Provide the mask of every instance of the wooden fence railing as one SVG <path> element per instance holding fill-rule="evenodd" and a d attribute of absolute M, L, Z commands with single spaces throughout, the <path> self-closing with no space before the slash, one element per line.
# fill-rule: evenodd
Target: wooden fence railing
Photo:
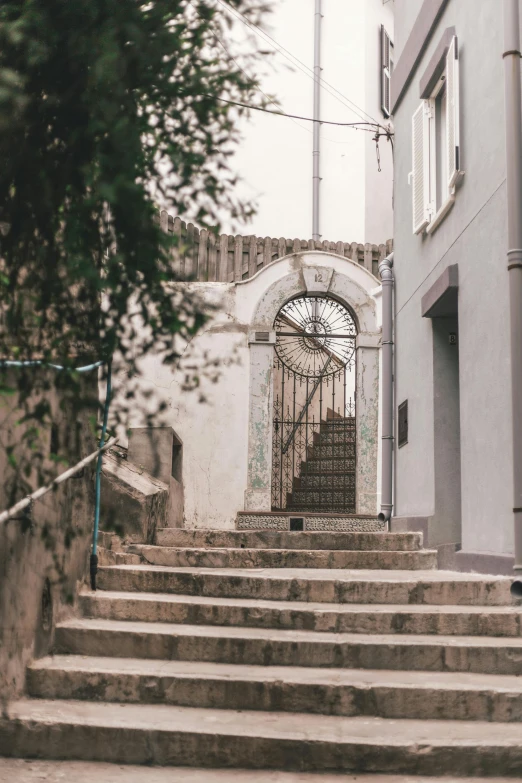
<path fill-rule="evenodd" d="M 231 282 L 249 279 L 265 266 L 277 259 L 289 254 L 311 250 L 332 252 L 350 259 L 360 264 L 377 277 L 379 263 L 391 250 L 393 245 L 392 240 L 380 245 L 294 239 L 218 234 L 206 229 L 199 229 L 191 223 L 186 224 L 179 217 L 174 218 L 164 210 L 160 212 L 160 225 L 166 231 L 178 236 L 178 246 L 173 255 L 173 271 L 183 279 L 192 279 L 199 282 Z"/>

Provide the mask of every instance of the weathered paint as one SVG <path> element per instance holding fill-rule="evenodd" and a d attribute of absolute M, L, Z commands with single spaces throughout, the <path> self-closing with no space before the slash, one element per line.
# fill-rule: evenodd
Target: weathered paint
<path fill-rule="evenodd" d="M 154 391 L 153 404 L 163 400 L 167 406 L 165 414 L 155 419 L 154 425 L 172 426 L 183 443 L 183 480 L 185 504 L 184 527 L 233 529 L 238 510 L 267 511 L 271 506 L 272 418 L 273 324 L 280 307 L 290 299 L 307 291 L 304 270 L 312 285 L 318 272 L 329 284 L 329 292 L 354 312 L 362 344 L 377 340 L 380 332 L 380 302 L 378 282 L 362 265 L 325 251 L 294 254 L 273 262 L 247 281 L 235 283 L 204 283 L 192 284 L 204 298 L 218 305 L 210 321 L 192 342 L 178 368 L 166 367 L 159 355 L 148 356 L 141 364 L 143 375 L 139 382 L 138 403 L 150 406 L 143 394 Z M 364 438 L 364 455 L 357 457 L 365 469 L 365 513 L 376 514 L 376 475 L 379 446 L 376 436 Z M 201 390 L 183 392 L 184 377 L 183 366 L 190 350 L 196 364 L 204 357 L 220 362 L 218 381 L 213 383 L 202 376 Z M 361 420 L 368 432 L 377 420 L 378 395 L 364 391 L 358 397 Z M 378 359 L 360 379 L 365 383 L 378 384 Z M 255 343 L 255 334 L 257 330 L 271 332 L 272 343 Z M 137 404 L 129 426 L 144 426 L 145 422 Z M 370 353 L 378 357 L 380 352 L 374 348 Z M 200 391 L 206 400 L 200 403 Z"/>

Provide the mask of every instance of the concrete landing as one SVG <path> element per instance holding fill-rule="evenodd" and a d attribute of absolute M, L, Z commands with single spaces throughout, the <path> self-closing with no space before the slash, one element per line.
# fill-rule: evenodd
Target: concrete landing
<path fill-rule="evenodd" d="M 513 783 L 513 778 L 465 778 L 446 777 L 442 778 L 407 776 L 296 773 L 226 769 L 216 770 L 181 768 L 172 769 L 90 762 L 29 761 L 5 759 L 0 759 L 0 783 L 69 783 L 73 781 L 77 783 L 165 783 L 226 783 Z"/>

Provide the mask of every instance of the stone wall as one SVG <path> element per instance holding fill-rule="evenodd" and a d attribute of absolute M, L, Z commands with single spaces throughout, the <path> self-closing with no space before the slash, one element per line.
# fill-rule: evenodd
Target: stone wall
<path fill-rule="evenodd" d="M 164 230 L 178 237 L 178 247 L 173 253 L 173 272 L 183 279 L 188 278 L 200 282 L 234 282 L 247 280 L 273 261 L 293 253 L 300 253 L 306 251 L 320 251 L 334 253 L 362 265 L 368 271 L 378 278 L 378 263 L 393 249 L 391 240 L 381 245 L 323 241 L 295 239 L 220 234 L 204 229 L 200 230 L 191 223 L 186 223 L 170 215 L 164 209 L 160 214 L 161 225 Z"/>
<path fill-rule="evenodd" d="M 95 463 L 91 463 L 80 478 L 72 478 L 33 505 L 30 519 L 14 519 L 0 525 L 0 699 L 3 704 L 23 691 L 26 665 L 33 657 L 44 655 L 51 647 L 55 623 L 72 611 L 78 588 L 88 573 L 88 559 L 92 533 L 94 498 L 93 472 Z M 76 416 L 67 405 L 60 409 L 64 400 L 55 392 L 49 392 L 53 423 L 57 425 L 60 453 L 67 457 L 71 466 L 95 450 L 95 441 L 90 429 L 87 410 Z M 14 470 L 8 466 L 7 447 L 14 444 L 14 456 L 21 457 L 23 447 L 21 438 L 26 425 L 16 424 L 20 416 L 16 396 L 4 396 L 0 408 L 0 476 L 0 509 L 4 511 L 11 503 L 8 493 Z M 44 458 L 49 466 L 50 431 L 45 431 L 42 438 Z M 92 394 L 96 394 L 96 375 L 86 381 Z M 30 482 L 35 489 L 39 486 L 35 479 Z M 55 473 L 61 473 L 66 466 L 60 466 Z"/>

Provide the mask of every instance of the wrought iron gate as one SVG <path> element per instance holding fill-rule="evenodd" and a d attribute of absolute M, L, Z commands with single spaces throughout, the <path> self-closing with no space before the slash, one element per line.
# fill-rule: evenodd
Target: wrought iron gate
<path fill-rule="evenodd" d="M 349 513 L 355 513 L 356 438 L 355 417 L 355 350 L 356 326 L 350 311 L 337 301 L 327 297 L 301 296 L 283 306 L 275 321 L 276 338 L 275 358 L 272 475 L 272 506 L 274 510 Z"/>

